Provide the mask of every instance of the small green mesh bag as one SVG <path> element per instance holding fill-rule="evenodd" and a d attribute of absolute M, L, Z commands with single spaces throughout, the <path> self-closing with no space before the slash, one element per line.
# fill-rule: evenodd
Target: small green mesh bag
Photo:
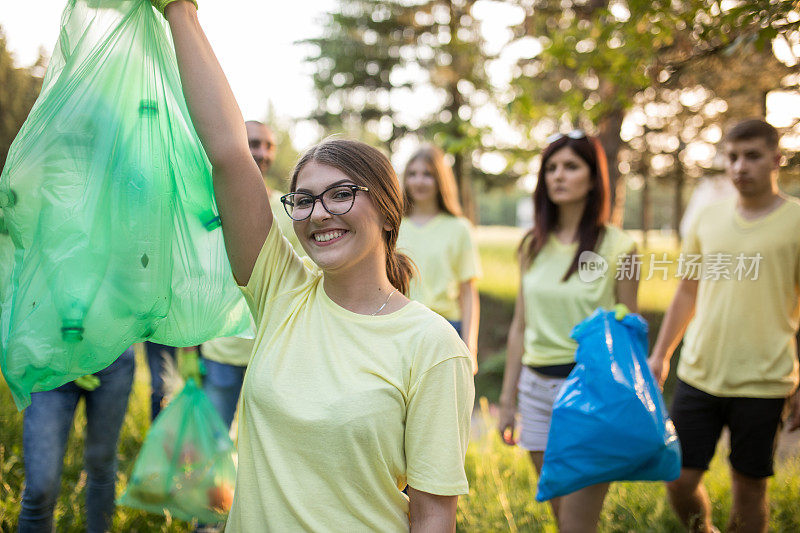
<path fill-rule="evenodd" d="M 70 0 L 63 14 L 61 30 L 39 97 L 12 146 L 0 179 L 0 207 L 6 233 L 0 236 L 0 366 L 20 410 L 29 404 L 31 391 L 49 390 L 78 377 L 104 369 L 131 344 L 145 339 L 172 346 L 191 346 L 216 337 L 240 334 L 249 327 L 250 314 L 231 274 L 213 194 L 210 165 L 192 125 L 182 93 L 173 47 L 163 19 L 146 0 Z"/>
<path fill-rule="evenodd" d="M 202 390 L 190 379 L 184 388 L 157 417 L 150 429 L 137 458 L 129 481 L 125 491 L 119 500 L 119 504 L 159 514 L 169 511 L 170 515 L 185 521 L 197 520 L 202 523 L 217 523 L 225 520 L 232 503 L 236 473 L 233 457 L 234 447 L 224 423 Z"/>

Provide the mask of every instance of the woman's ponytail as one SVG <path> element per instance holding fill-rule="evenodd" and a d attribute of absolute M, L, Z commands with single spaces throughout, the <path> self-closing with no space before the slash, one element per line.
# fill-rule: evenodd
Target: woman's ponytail
<path fill-rule="evenodd" d="M 391 250 L 387 249 L 386 260 L 386 265 L 387 277 L 392 285 L 405 295 L 408 295 L 410 282 L 416 270 L 414 263 L 408 256 L 393 249 Z"/>

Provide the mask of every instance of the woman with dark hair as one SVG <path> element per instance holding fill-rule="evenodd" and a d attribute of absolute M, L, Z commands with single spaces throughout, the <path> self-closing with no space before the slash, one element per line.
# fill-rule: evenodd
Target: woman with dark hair
<path fill-rule="evenodd" d="M 412 282 L 409 297 L 422 303 L 448 320 L 465 341 L 473 356 L 474 371 L 477 372 L 477 344 L 480 308 L 476 280 L 480 272 L 478 252 L 472 233 L 471 223 L 463 217 L 455 179 L 442 151 L 435 146 L 424 145 L 411 156 L 403 174 L 405 212 L 398 241 L 398 249 L 406 253 L 418 268 L 419 273 Z"/>
<path fill-rule="evenodd" d="M 499 430 L 506 444 L 514 444 L 513 430 L 518 406 L 522 425 L 519 444 L 529 452 L 537 472 L 541 472 L 554 400 L 562 384 L 575 364 L 576 342 L 570 338 L 571 330 L 598 307 L 611 308 L 620 302 L 635 312 L 638 280 L 615 280 L 617 265 L 627 255 L 634 253 L 634 241 L 621 230 L 608 224 L 609 208 L 609 188 L 605 154 L 597 139 L 576 130 L 566 135 L 556 135 L 544 151 L 536 188 L 533 194 L 535 224 L 520 246 L 521 283 L 509 332 L 507 356 L 501 399 Z M 587 532 L 596 530 L 608 483 L 591 486 L 550 501 L 561 531 Z M 584 271 L 580 266 L 592 262 L 595 269 Z"/>
<path fill-rule="evenodd" d="M 292 172 L 291 191 L 281 199 L 308 258 L 300 258 L 276 226 L 259 170 L 249 151 L 244 123 L 228 83 L 198 22 L 195 3 L 183 0 L 153 0 L 169 21 L 188 110 L 213 168 L 214 189 L 232 270 L 252 310 L 256 326 L 255 343 L 241 393 L 236 489 L 226 531 L 454 531 L 457 496 L 468 492 L 464 463 L 474 393 L 469 352 L 452 327 L 441 317 L 406 296 L 412 268 L 410 261 L 395 250 L 403 204 L 399 183 L 388 159 L 375 149 L 356 141 L 330 140 L 309 149 Z M 400 491 L 408 484 L 408 497 Z"/>

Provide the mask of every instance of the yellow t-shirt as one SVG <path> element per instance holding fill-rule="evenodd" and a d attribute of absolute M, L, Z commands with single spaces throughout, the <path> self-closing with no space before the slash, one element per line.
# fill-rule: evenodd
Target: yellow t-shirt
<path fill-rule="evenodd" d="M 210 360 L 228 365 L 241 366 L 247 366 L 253 351 L 254 342 L 252 338 L 248 338 L 236 336 L 217 338 L 206 342 L 202 344 L 201 349 L 203 357 Z"/>
<path fill-rule="evenodd" d="M 322 271 L 308 258 L 299 259 L 274 224 L 259 256 L 248 285 L 242 289 L 256 319 L 256 348 L 243 384 L 238 446 L 239 460 L 234 500 L 227 524 L 227 532 L 304 531 L 409 531 L 408 500 L 400 490 L 406 482 L 415 489 L 441 495 L 465 494 L 469 491 L 464 465 L 474 393 L 470 355 L 465 345 L 444 319 L 415 301 L 388 315 L 370 316 L 353 313 L 335 304 L 324 291 Z"/>
<path fill-rule="evenodd" d="M 577 344 L 570 336 L 572 328 L 592 314 L 597 307 L 612 308 L 616 303 L 615 284 L 620 257 L 631 253 L 636 243 L 623 231 L 613 226 L 606 226 L 595 256 L 589 257 L 582 272 L 575 272 L 565 283 L 561 280 L 571 264 L 578 247 L 577 243 L 563 244 L 552 235 L 526 272 L 522 275 L 522 287 L 524 299 L 525 323 L 523 364 L 535 366 L 560 365 L 574 362 Z M 602 272 L 603 265 L 608 268 Z"/>
<path fill-rule="evenodd" d="M 246 366 L 253 352 L 254 342 L 252 338 L 237 336 L 232 336 L 213 339 L 202 344 L 201 350 L 203 355 L 206 359 L 225 364 L 237 366 Z M 296 252 L 301 256 L 306 255 L 294 231 L 291 218 L 286 214 L 283 205 L 280 201 L 281 193 L 274 190 L 270 192 L 269 199 L 273 214 L 273 219 Z"/>
<path fill-rule="evenodd" d="M 684 276 L 699 280 L 695 314 L 687 330 L 677 369 L 678 377 L 692 386 L 717 396 L 779 398 L 788 395 L 798 384 L 798 365 L 795 335 L 800 321 L 800 202 L 790 199 L 760 220 L 746 221 L 736 211 L 737 197 L 709 206 L 699 214 L 686 237 L 683 248 Z M 699 259 L 704 269 L 698 273 L 692 265 Z"/>
<path fill-rule="evenodd" d="M 407 254 L 415 263 L 419 271 L 412 280 L 408 297 L 420 302 L 451 321 L 459 321 L 461 317 L 461 310 L 459 302 L 459 284 L 480 276 L 480 267 L 478 250 L 473 238 L 471 224 L 467 219 L 446 214 L 439 214 L 421 227 L 407 219 L 402 220 L 397 247 L 398 251 Z"/>
<path fill-rule="evenodd" d="M 293 222 L 286 212 L 284 207 L 280 200 L 283 194 L 278 191 L 271 190 L 269 196 L 269 200 L 273 215 L 273 219 L 280 229 L 284 237 L 288 239 L 291 245 L 300 256 L 304 256 L 305 252 L 293 228 Z"/>

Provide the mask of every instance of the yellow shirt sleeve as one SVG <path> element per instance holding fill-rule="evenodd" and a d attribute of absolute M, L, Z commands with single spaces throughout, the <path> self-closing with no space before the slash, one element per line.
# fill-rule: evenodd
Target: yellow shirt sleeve
<path fill-rule="evenodd" d="M 314 266 L 310 259 L 301 259 L 290 243 L 282 234 L 278 224 L 273 223 L 256 261 L 253 271 L 246 286 L 240 287 L 254 317 L 256 326 L 260 325 L 264 311 L 269 301 L 277 295 L 287 292 L 306 283 L 313 274 Z"/>
<path fill-rule="evenodd" d="M 702 250 L 697 230 L 703 213 L 701 211 L 690 225 L 683 240 L 680 259 L 679 260 L 679 276 L 684 279 L 688 279 L 699 280 L 702 272 Z"/>
<path fill-rule="evenodd" d="M 408 393 L 405 441 L 407 472 L 407 483 L 414 489 L 438 495 L 452 495 L 467 494 L 469 489 L 464 464 L 469 435 L 471 413 L 474 402 L 474 386 L 471 363 L 468 354 L 463 353 L 466 349 L 453 331 L 453 337 L 442 334 L 428 342 L 423 343 L 427 350 L 442 354 L 456 351 L 457 355 L 447 356 L 423 371 L 412 385 Z"/>
<path fill-rule="evenodd" d="M 458 236 L 459 241 L 458 256 L 454 258 L 456 261 L 454 271 L 457 275 L 457 281 L 461 283 L 481 276 L 481 269 L 478 248 L 472 230 L 468 221 L 464 220 L 458 220 L 461 222 L 460 229 Z"/>
<path fill-rule="evenodd" d="M 797 285 L 799 296 L 800 294 L 800 247 L 798 247 L 797 259 L 796 270 L 796 274 L 795 278 Z"/>
<path fill-rule="evenodd" d="M 283 235 L 290 243 L 294 249 L 301 257 L 306 255 L 294 230 L 292 219 L 288 216 L 280 199 L 282 195 L 276 191 L 271 191 L 269 198 L 270 205 L 273 212 L 273 223 L 278 225 Z"/>

